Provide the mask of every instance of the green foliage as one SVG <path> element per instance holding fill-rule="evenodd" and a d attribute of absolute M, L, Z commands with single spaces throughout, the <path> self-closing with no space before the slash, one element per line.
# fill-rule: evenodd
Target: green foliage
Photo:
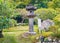
<path fill-rule="evenodd" d="M 16 23 L 16 21 L 12 19 L 4 17 L 0 17 L 0 29 L 8 28 L 14 26 Z"/>
<path fill-rule="evenodd" d="M 0 17 L 0 22 L 1 26 L 0 24 L 0 29 L 4 28 L 8 28 L 9 26 L 9 19 L 8 19 L 5 17 Z"/>
<path fill-rule="evenodd" d="M 9 28 L 10 27 L 15 23 L 14 20 L 11 19 L 11 15 L 12 16 L 14 11 L 14 7 L 12 6 L 12 2 L 11 4 L 9 0 L 5 1 L 7 0 L 4 0 L 0 2 L 0 22 L 1 26 L 0 24 L 0 29 Z"/>
<path fill-rule="evenodd" d="M 60 26 L 60 14 L 58 14 L 54 19 L 55 24 L 59 26 Z"/>
<path fill-rule="evenodd" d="M 37 19 L 34 19 L 34 25 L 37 25 Z"/>
<path fill-rule="evenodd" d="M 55 8 L 53 9 L 60 8 L 60 0 L 53 0 L 48 2 L 48 7 L 51 8 Z"/>
<path fill-rule="evenodd" d="M 17 21 L 13 19 L 10 19 L 9 22 L 10 27 L 12 27 L 16 25 L 17 23 Z"/>
<path fill-rule="evenodd" d="M 28 5 L 29 4 L 31 0 L 17 0 L 19 1 L 16 0 L 15 2 L 21 2 L 15 7 L 18 8 L 25 8 L 27 4 Z"/>
<path fill-rule="evenodd" d="M 17 43 L 17 42 L 14 36 L 13 36 L 6 34 L 5 38 L 3 42 L 6 43 Z"/>
<path fill-rule="evenodd" d="M 53 32 L 53 34 L 51 34 L 53 37 L 60 38 L 60 29 L 58 25 L 53 26 L 49 27 L 49 31 Z"/>
<path fill-rule="evenodd" d="M 52 1 L 50 0 L 15 0 L 15 2 L 20 2 L 19 6 L 18 4 L 16 8 L 25 8 L 27 6 L 25 5 L 31 4 L 37 7 L 38 8 L 42 8 L 40 7 L 44 8 L 48 8 L 48 4 L 47 6 L 48 2 Z"/>
<path fill-rule="evenodd" d="M 52 32 L 44 32 L 41 34 L 45 37 L 47 37 L 51 35 L 52 34 L 54 33 Z"/>
<path fill-rule="evenodd" d="M 4 34 L 4 38 L 1 39 L 0 37 L 0 43 L 17 43 L 17 42 L 14 35 L 6 34 Z"/>
<path fill-rule="evenodd" d="M 53 33 L 52 36 L 58 38 L 59 40 L 60 36 L 60 33 Z"/>
<path fill-rule="evenodd" d="M 54 8 L 60 8 L 60 0 L 53 0 L 54 4 Z"/>
<path fill-rule="evenodd" d="M 10 2 L 12 2 L 15 7 L 18 8 L 25 8 L 27 6 L 25 5 L 32 4 L 38 8 L 55 8 L 53 9 L 58 8 L 60 8 L 60 1 L 58 0 L 10 0 Z"/>
<path fill-rule="evenodd" d="M 38 8 L 47 8 L 48 6 L 47 5 L 50 0 L 33 0 L 32 2 L 32 0 L 29 2 Z"/>
<path fill-rule="evenodd" d="M 47 5 L 48 7 L 49 8 L 54 8 L 54 4 L 51 0 L 50 3 L 49 1 Z"/>
<path fill-rule="evenodd" d="M 50 26 L 49 29 L 49 31 L 56 33 L 58 32 L 59 26 L 55 25 L 54 26 Z"/>
<path fill-rule="evenodd" d="M 28 23 L 28 19 L 26 19 L 28 18 L 24 19 L 24 23 Z"/>
<path fill-rule="evenodd" d="M 10 17 L 11 11 L 11 10 L 8 5 L 7 3 L 2 2 L 0 5 L 0 16 L 5 16 Z M 9 9 L 9 10 L 8 11 L 8 9 Z"/>
<path fill-rule="evenodd" d="M 48 19 L 53 19 L 56 15 L 56 11 L 53 9 L 47 9 L 43 8 L 45 9 L 42 8 L 37 10 L 36 9 L 35 13 L 37 16 L 43 20 Z"/>

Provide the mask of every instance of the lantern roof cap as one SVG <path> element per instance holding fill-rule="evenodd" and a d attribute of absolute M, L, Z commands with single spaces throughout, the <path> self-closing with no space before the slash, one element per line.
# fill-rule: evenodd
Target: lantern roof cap
<path fill-rule="evenodd" d="M 30 4 L 26 6 L 26 10 L 29 11 L 33 11 L 37 9 L 36 7 L 31 4 Z"/>

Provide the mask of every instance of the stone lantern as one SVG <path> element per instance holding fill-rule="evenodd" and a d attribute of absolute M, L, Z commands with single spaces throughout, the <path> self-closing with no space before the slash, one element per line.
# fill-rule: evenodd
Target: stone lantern
<path fill-rule="evenodd" d="M 31 4 L 30 4 L 26 6 L 26 10 L 30 13 L 26 16 L 29 18 L 29 32 L 31 33 L 35 33 L 34 30 L 33 25 L 34 25 L 33 21 L 34 23 L 34 16 L 35 18 L 34 11 L 38 8 L 35 7 Z"/>

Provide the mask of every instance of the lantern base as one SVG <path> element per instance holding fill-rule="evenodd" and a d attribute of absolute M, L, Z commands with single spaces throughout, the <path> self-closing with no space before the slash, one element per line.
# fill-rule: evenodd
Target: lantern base
<path fill-rule="evenodd" d="M 31 35 L 36 35 L 36 32 L 26 32 Z"/>

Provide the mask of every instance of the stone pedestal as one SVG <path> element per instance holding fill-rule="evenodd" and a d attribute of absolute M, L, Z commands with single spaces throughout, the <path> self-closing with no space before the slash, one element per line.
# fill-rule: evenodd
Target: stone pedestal
<path fill-rule="evenodd" d="M 34 28 L 33 30 L 34 27 L 33 26 L 34 18 L 29 18 L 29 32 L 34 32 Z"/>
<path fill-rule="evenodd" d="M 27 16 L 29 19 L 29 32 L 27 33 L 32 34 L 36 34 L 36 32 L 34 32 L 34 19 L 35 15 L 34 14 L 32 15 L 27 15 Z"/>
<path fill-rule="evenodd" d="M 35 18 L 34 11 L 36 10 L 36 6 L 35 8 L 32 4 L 30 4 L 26 6 L 26 10 L 30 13 L 26 16 L 29 18 L 29 34 L 35 34 L 33 26 L 34 20 L 34 16 Z"/>

